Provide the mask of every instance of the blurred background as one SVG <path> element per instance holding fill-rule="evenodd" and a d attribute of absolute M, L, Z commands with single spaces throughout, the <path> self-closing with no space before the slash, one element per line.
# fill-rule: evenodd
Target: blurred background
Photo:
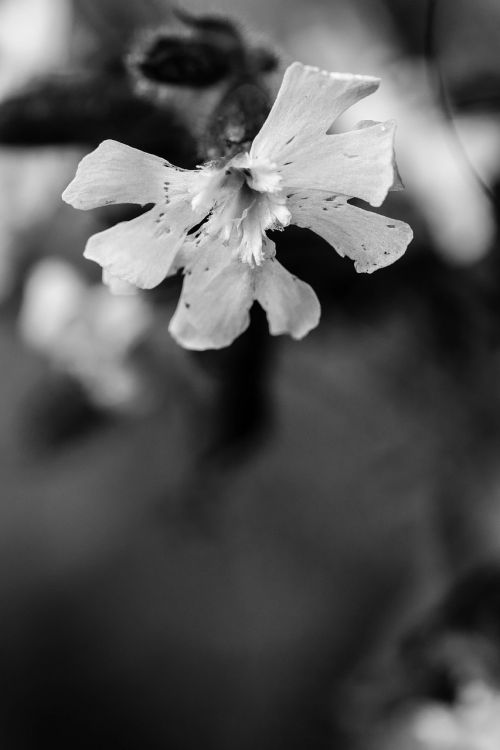
<path fill-rule="evenodd" d="M 342 748 L 356 750 L 496 750 L 500 745 L 500 251 L 498 239 L 500 152 L 500 4 L 493 0 L 199 0 L 172 6 L 165 0 L 0 0 L 0 744 L 3 750 L 50 748 L 261 750 Z M 114 298 L 101 283 L 98 268 L 81 257 L 88 236 L 133 214 L 127 206 L 76 212 L 59 198 L 82 157 L 106 138 L 115 138 L 189 168 L 200 162 L 221 100 L 250 72 L 234 59 L 243 59 L 272 102 L 286 64 L 295 59 L 330 70 L 381 76 L 380 91 L 347 112 L 337 127 L 348 129 L 363 119 L 397 119 L 397 159 L 406 190 L 390 195 L 382 212 L 411 223 L 416 237 L 402 260 L 372 276 L 359 275 L 324 242 L 304 230 L 286 230 L 279 243 L 280 260 L 315 287 L 324 309 L 320 327 L 301 342 L 269 337 L 263 315 L 255 309 L 250 329 L 227 351 L 194 353 L 179 349 L 166 332 L 180 286 L 175 278 L 147 295 Z"/>

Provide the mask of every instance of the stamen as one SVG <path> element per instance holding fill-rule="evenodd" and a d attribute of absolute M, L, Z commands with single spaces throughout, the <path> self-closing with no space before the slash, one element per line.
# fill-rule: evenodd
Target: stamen
<path fill-rule="evenodd" d="M 205 184 L 192 198 L 192 208 L 199 211 L 203 207 L 208 213 L 207 219 L 197 226 L 198 243 L 201 245 L 210 238 L 218 237 L 222 244 L 233 247 L 241 261 L 253 267 L 264 262 L 263 241 L 267 230 L 284 228 L 290 221 L 291 216 L 286 206 L 286 199 L 281 190 L 282 178 L 276 166 L 267 160 L 254 160 L 248 153 L 241 153 L 222 166 L 204 168 Z"/>

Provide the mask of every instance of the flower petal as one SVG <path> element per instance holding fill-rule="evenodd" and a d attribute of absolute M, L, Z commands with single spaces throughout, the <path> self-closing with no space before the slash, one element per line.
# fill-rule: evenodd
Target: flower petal
<path fill-rule="evenodd" d="M 98 263 L 106 270 L 106 278 L 115 277 L 143 289 L 155 288 L 170 272 L 178 251 L 184 242 L 185 232 L 180 230 L 168 232 L 159 230 L 158 220 L 161 212 L 155 208 L 130 221 L 120 223 L 104 231 L 94 235 L 89 239 L 84 253 L 85 257 Z"/>
<path fill-rule="evenodd" d="M 193 172 L 179 169 L 157 156 L 146 153 L 116 141 L 106 139 L 99 147 L 82 159 L 78 167 L 76 176 L 63 193 L 63 199 L 76 208 L 86 210 L 113 203 L 130 203 L 142 205 L 164 201 L 170 183 L 175 188 L 176 194 L 181 190 L 186 190 L 197 175 Z"/>
<path fill-rule="evenodd" d="M 377 89 L 380 80 L 372 77 L 348 74 L 331 73 L 295 62 L 285 72 L 282 84 L 268 118 L 254 141 L 251 150 L 251 155 L 258 158 L 265 157 L 280 163 L 288 161 L 288 156 L 295 153 L 302 145 L 316 142 L 317 138 L 325 134 L 335 120 L 348 108 Z"/>
<path fill-rule="evenodd" d="M 262 267 L 256 270 L 255 297 L 265 311 L 268 319 L 270 334 L 277 335 L 287 333 L 296 339 L 301 339 L 311 330 L 318 325 L 321 311 L 320 304 L 314 291 L 308 284 L 298 279 L 286 270 L 274 257 L 264 263 Z"/>
<path fill-rule="evenodd" d="M 391 186 L 390 190 L 395 191 L 399 191 L 404 189 L 404 185 L 400 174 L 396 160 L 396 156 L 393 152 L 393 169 L 394 173 L 393 178 L 393 183 Z M 370 127 L 374 125 L 383 124 L 379 121 L 369 120 L 364 120 L 357 123 L 356 128 L 359 129 Z"/>
<path fill-rule="evenodd" d="M 230 249 L 219 243 L 203 247 L 203 254 L 186 270 L 183 290 L 175 313 L 170 323 L 169 330 L 174 339 L 185 348 L 199 350 L 216 349 L 228 346 L 248 327 L 250 320 L 249 311 L 253 301 L 253 273 L 250 266 L 233 257 Z"/>
<path fill-rule="evenodd" d="M 22 338 L 35 349 L 49 355 L 57 354 L 63 344 L 65 332 L 70 329 L 78 315 L 86 295 L 87 288 L 84 280 L 73 266 L 58 258 L 45 258 L 37 263 L 29 274 L 25 285 L 18 323 Z"/>
<path fill-rule="evenodd" d="M 380 206 L 395 181 L 394 166 L 394 138 L 395 124 L 389 121 L 341 134 L 324 135 L 300 149 L 281 168 L 285 190 L 300 189 L 304 190 L 315 189 L 362 199 L 375 206 Z"/>
<path fill-rule="evenodd" d="M 138 294 L 138 288 L 132 284 L 129 283 L 110 273 L 107 269 L 103 269 L 102 278 L 103 284 L 107 286 L 111 294 L 118 296 L 133 296 Z"/>
<path fill-rule="evenodd" d="M 320 191 L 311 191 L 310 193 L 296 194 L 289 200 L 289 207 L 292 213 L 292 222 L 298 226 L 310 229 L 330 243 L 341 256 L 346 256 L 354 260 L 356 271 L 370 273 L 395 261 L 403 254 L 413 236 L 412 230 L 406 223 L 355 207 L 347 203 L 344 197 L 336 197 Z"/>

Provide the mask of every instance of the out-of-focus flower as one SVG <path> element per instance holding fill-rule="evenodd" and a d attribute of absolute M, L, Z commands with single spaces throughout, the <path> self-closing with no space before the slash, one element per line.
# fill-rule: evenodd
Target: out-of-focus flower
<path fill-rule="evenodd" d="M 84 255 L 102 265 L 106 280 L 117 279 L 147 290 L 157 285 L 170 274 L 184 267 L 185 280 L 180 300 L 169 331 L 181 345 L 195 350 L 228 346 L 249 325 L 249 310 L 255 299 L 266 310 L 271 334 L 289 333 L 296 339 L 304 336 L 319 322 L 320 306 L 314 291 L 287 271 L 275 258 L 275 246 L 265 233 L 292 224 L 311 229 L 332 244 L 340 255 L 353 259 L 358 272 L 371 272 L 400 258 L 412 237 L 410 226 L 348 204 L 352 196 L 379 207 L 398 179 L 394 163 L 394 123 L 363 122 L 354 132 L 328 134 L 333 122 L 349 107 L 378 88 L 379 80 L 371 77 L 330 73 L 295 62 L 288 68 L 272 110 L 248 151 L 191 171 L 178 169 L 164 160 L 109 140 L 81 161 L 76 177 L 62 196 L 69 204 L 84 210 L 112 203 L 154 204 L 151 209 L 137 218 L 90 237 Z"/>
<path fill-rule="evenodd" d="M 438 705 L 421 709 L 414 721 L 414 734 L 422 750 L 497 750 L 500 746 L 500 695 L 481 683 L 472 683 L 463 688 L 458 703 L 450 709 Z"/>
<path fill-rule="evenodd" d="M 69 374 L 80 382 L 97 405 L 110 409 L 124 411 L 137 410 L 142 400 L 142 386 L 140 376 L 128 355 L 150 327 L 151 319 L 149 308 L 141 297 L 114 297 L 104 285 L 89 285 L 72 266 L 61 260 L 53 258 L 43 260 L 35 266 L 26 284 L 19 322 L 20 331 L 24 341 L 47 358 L 56 368 Z"/>

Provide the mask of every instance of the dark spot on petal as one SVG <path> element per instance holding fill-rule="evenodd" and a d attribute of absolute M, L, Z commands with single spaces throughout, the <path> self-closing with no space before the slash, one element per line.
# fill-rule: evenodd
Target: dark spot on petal
<path fill-rule="evenodd" d="M 206 272 L 208 272 L 210 269 L 211 268 L 207 267 L 203 270 Z"/>
<path fill-rule="evenodd" d="M 291 161 L 284 163 L 284 166 L 287 166 L 293 164 L 293 162 Z"/>
<path fill-rule="evenodd" d="M 392 224 L 388 224 L 387 227 L 390 228 L 396 228 L 396 225 Z"/>
<path fill-rule="evenodd" d="M 189 304 L 191 303 L 185 302 L 184 304 L 187 309 L 189 309 L 191 305 Z"/>
<path fill-rule="evenodd" d="M 285 145 L 289 145 L 295 138 L 295 135 L 293 135 L 286 143 Z"/>

